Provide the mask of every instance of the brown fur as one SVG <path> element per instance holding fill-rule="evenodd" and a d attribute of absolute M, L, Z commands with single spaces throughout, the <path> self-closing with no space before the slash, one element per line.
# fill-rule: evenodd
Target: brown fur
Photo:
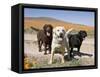
<path fill-rule="evenodd" d="M 43 28 L 43 30 L 40 30 L 37 35 L 38 42 L 39 52 L 41 52 L 41 47 L 43 43 L 44 45 L 44 49 L 45 53 L 43 54 L 47 54 L 47 46 L 50 54 L 51 53 L 51 49 L 52 37 L 52 30 L 53 28 L 51 24 L 45 24 Z M 50 36 L 47 35 L 47 32 L 50 33 Z"/>

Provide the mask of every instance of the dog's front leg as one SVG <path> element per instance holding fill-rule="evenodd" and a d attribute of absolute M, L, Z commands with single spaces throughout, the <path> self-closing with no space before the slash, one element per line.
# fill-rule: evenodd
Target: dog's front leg
<path fill-rule="evenodd" d="M 53 60 L 54 53 L 54 49 L 53 46 L 51 52 L 50 56 L 50 60 L 48 64 L 52 64 Z"/>
<path fill-rule="evenodd" d="M 53 60 L 54 53 L 51 53 L 50 56 L 50 60 L 48 64 L 52 64 Z"/>
<path fill-rule="evenodd" d="M 64 58 L 64 51 L 63 50 L 61 57 L 61 59 L 62 63 L 61 61 L 62 65 L 65 61 Z"/>
<path fill-rule="evenodd" d="M 64 55 L 61 56 L 62 62 L 61 61 L 62 65 L 65 61 L 64 60 Z"/>
<path fill-rule="evenodd" d="M 45 46 L 44 52 L 45 51 L 44 55 L 48 54 L 47 53 L 47 44 L 45 42 L 44 46 Z"/>
<path fill-rule="evenodd" d="M 49 46 L 49 54 L 51 54 L 51 43 Z"/>

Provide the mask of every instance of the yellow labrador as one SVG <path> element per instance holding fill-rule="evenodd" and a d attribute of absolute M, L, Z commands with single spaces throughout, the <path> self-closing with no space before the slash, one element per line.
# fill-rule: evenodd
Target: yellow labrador
<path fill-rule="evenodd" d="M 59 27 L 55 27 L 53 30 L 53 35 L 52 46 L 50 47 L 52 47 L 50 59 L 49 64 L 52 64 L 54 55 L 56 53 L 58 53 L 62 55 L 61 58 L 62 63 L 64 63 L 64 55 L 66 48 L 69 52 L 69 46 L 68 48 L 69 44 L 68 46 L 68 41 L 66 37 L 68 34 L 69 33 L 73 30 L 71 29 L 70 29 L 66 32 L 65 33 L 65 28 L 60 26 Z"/>

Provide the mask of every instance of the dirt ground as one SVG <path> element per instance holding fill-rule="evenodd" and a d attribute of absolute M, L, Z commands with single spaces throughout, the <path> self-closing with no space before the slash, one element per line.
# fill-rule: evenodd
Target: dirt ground
<path fill-rule="evenodd" d="M 36 33 L 31 34 L 25 33 L 24 36 L 24 52 L 26 56 L 27 54 L 27 58 L 28 56 L 30 60 L 34 58 L 36 61 L 38 65 L 41 65 L 39 66 L 32 66 L 32 68 L 38 68 L 53 67 L 57 67 L 61 66 L 59 67 L 66 66 L 70 67 L 72 65 L 73 67 L 74 65 L 77 66 L 83 66 L 90 65 L 94 65 L 94 52 L 95 54 L 94 47 L 94 38 L 88 38 L 88 37 L 83 41 L 80 51 L 82 54 L 82 56 L 81 57 L 77 56 L 74 57 L 78 60 L 72 62 L 72 64 L 70 62 L 71 61 L 66 61 L 66 63 L 65 64 L 61 64 L 59 63 L 60 55 L 59 54 L 55 54 L 54 56 L 54 60 L 55 59 L 53 64 L 52 65 L 48 65 L 49 57 L 50 59 L 50 54 L 44 55 L 44 51 L 40 52 L 38 51 L 37 38 Z M 90 56 L 91 55 L 93 56 Z"/>

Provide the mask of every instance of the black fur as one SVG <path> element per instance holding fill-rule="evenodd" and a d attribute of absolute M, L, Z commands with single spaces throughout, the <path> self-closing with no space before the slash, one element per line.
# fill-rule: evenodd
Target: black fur
<path fill-rule="evenodd" d="M 80 48 L 82 44 L 82 42 L 85 38 L 86 36 L 87 38 L 87 32 L 82 30 L 81 30 L 77 33 L 79 34 L 69 34 L 68 36 L 69 42 L 70 52 L 69 56 L 70 54 L 70 58 L 71 56 L 72 58 L 73 48 L 77 48 L 77 51 L 80 52 Z"/>

